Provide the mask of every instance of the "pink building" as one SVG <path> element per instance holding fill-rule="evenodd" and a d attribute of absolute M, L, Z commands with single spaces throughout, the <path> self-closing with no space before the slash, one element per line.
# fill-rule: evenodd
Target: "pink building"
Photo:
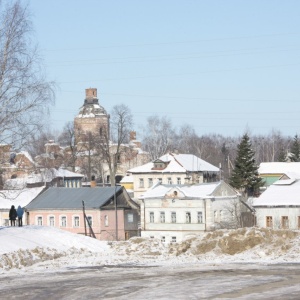
<path fill-rule="evenodd" d="M 116 187 L 110 187 L 80 188 L 72 189 L 60 187 L 50 188 L 36 198 L 26 206 L 26 223 L 30 225 L 51 226 L 77 234 L 84 234 L 94 236 L 98 239 L 103 240 L 126 240 L 134 236 L 139 236 L 138 225 L 140 218 L 139 211 L 139 207 L 129 196 L 123 187 L 118 186 Z"/>

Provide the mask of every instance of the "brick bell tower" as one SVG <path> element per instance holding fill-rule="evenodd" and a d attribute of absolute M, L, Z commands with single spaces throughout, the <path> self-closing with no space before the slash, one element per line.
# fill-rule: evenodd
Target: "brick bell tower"
<path fill-rule="evenodd" d="M 89 88 L 84 91 L 86 95 L 83 106 L 80 109 L 78 115 L 74 118 L 75 140 L 75 144 L 82 143 L 86 143 L 88 136 L 96 136 L 100 137 L 106 134 L 109 134 L 109 116 L 103 107 L 99 104 L 99 100 L 97 97 L 97 88 Z"/>

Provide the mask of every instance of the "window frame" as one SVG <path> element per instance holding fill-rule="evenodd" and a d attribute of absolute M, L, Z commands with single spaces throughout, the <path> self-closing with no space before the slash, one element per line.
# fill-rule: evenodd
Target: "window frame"
<path fill-rule="evenodd" d="M 63 215 L 61 216 L 60 217 L 60 227 L 65 228 L 67 227 L 67 216 Z M 63 221 L 65 221 L 65 225 L 64 222 Z"/>
<path fill-rule="evenodd" d="M 191 212 L 186 212 L 185 215 L 185 220 L 186 222 L 184 223 L 189 224 L 191 223 Z"/>
<path fill-rule="evenodd" d="M 43 226 L 43 216 L 38 215 L 37 217 L 36 215 L 36 225 L 41 226 Z M 38 221 L 42 220 L 41 221 L 41 222 Z"/>
<path fill-rule="evenodd" d="M 75 228 L 79 228 L 80 226 L 80 217 L 78 215 L 74 215 L 73 218 L 73 227 Z M 77 222 L 78 219 L 78 225 L 76 224 Z"/>
<path fill-rule="evenodd" d="M 139 188 L 144 188 L 144 178 L 139 178 Z"/>
<path fill-rule="evenodd" d="M 49 215 L 48 218 L 48 226 L 55 227 L 55 216 L 53 215 Z M 53 219 L 53 225 L 51 225 L 51 219 Z"/>
<path fill-rule="evenodd" d="M 289 220 L 288 216 L 281 216 L 281 225 L 283 229 L 289 229 Z"/>
<path fill-rule="evenodd" d="M 154 223 L 154 212 L 149 212 L 149 223 Z"/>
<path fill-rule="evenodd" d="M 160 212 L 160 223 L 165 223 L 165 212 Z"/>
<path fill-rule="evenodd" d="M 202 224 L 203 222 L 203 212 L 202 211 L 198 211 L 197 214 L 197 222 L 198 224 Z"/>
<path fill-rule="evenodd" d="M 266 227 L 269 228 L 273 228 L 273 217 L 271 216 L 266 216 Z"/>
<path fill-rule="evenodd" d="M 171 223 L 177 223 L 177 217 L 176 212 L 171 212 Z"/>

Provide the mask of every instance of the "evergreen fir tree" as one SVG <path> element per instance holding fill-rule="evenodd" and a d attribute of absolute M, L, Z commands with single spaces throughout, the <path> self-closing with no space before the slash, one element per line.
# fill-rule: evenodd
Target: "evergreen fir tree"
<path fill-rule="evenodd" d="M 293 143 L 291 148 L 290 159 L 293 162 L 299 162 L 300 160 L 300 146 L 299 142 L 298 137 L 299 136 L 295 135 Z"/>
<path fill-rule="evenodd" d="M 280 162 L 286 162 L 287 160 L 287 155 L 284 149 L 282 148 L 280 148 L 277 158 L 277 161 Z"/>
<path fill-rule="evenodd" d="M 229 180 L 231 185 L 235 188 L 239 190 L 247 196 L 255 194 L 263 184 L 262 178 L 258 177 L 258 168 L 255 162 L 254 156 L 254 152 L 251 148 L 251 143 L 249 138 L 247 134 L 244 134 L 240 143 L 237 150 L 237 155 L 232 173 L 232 174 Z"/>

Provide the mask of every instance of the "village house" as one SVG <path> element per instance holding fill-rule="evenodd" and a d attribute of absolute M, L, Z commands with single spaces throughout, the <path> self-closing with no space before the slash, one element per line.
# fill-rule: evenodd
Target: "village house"
<path fill-rule="evenodd" d="M 51 226 L 77 234 L 87 234 L 95 237 L 100 240 L 126 240 L 134 236 L 139 236 L 138 226 L 139 220 L 139 207 L 128 195 L 125 189 L 121 186 L 111 187 L 79 188 L 75 189 L 54 187 L 49 189 L 37 197 L 30 203 L 26 206 L 27 224 L 30 225 Z"/>
<path fill-rule="evenodd" d="M 266 189 L 258 198 L 254 198 L 252 205 L 255 210 L 256 221 L 256 225 L 260 227 L 279 229 L 293 229 L 297 230 L 300 229 L 300 180 L 292 178 L 287 179 L 282 179 L 275 182 Z"/>
<path fill-rule="evenodd" d="M 203 232 L 213 230 L 217 228 L 226 228 L 235 226 L 236 218 L 239 217 L 240 209 L 239 194 L 230 186 L 223 181 L 218 182 L 204 183 L 191 185 L 163 184 L 159 182 L 140 197 L 141 205 L 141 237 L 157 238 L 166 243 L 179 242 L 190 236 L 194 236 Z"/>
<path fill-rule="evenodd" d="M 2 189 L 4 184 L 8 179 L 19 178 L 27 177 L 27 175 L 35 170 L 36 166 L 35 162 L 27 151 L 16 152 L 12 150 L 11 145 L 7 144 L 0 144 L 0 154 L 1 172 L 0 185 L 0 189 Z"/>
<path fill-rule="evenodd" d="M 192 154 L 184 154 L 168 153 L 159 158 L 154 161 L 128 170 L 128 175 L 131 175 L 133 180 L 133 186 L 134 198 L 138 198 L 141 196 L 158 181 L 164 184 L 175 184 L 179 185 L 186 184 L 194 184 L 218 181 L 220 176 L 220 169 Z"/>

